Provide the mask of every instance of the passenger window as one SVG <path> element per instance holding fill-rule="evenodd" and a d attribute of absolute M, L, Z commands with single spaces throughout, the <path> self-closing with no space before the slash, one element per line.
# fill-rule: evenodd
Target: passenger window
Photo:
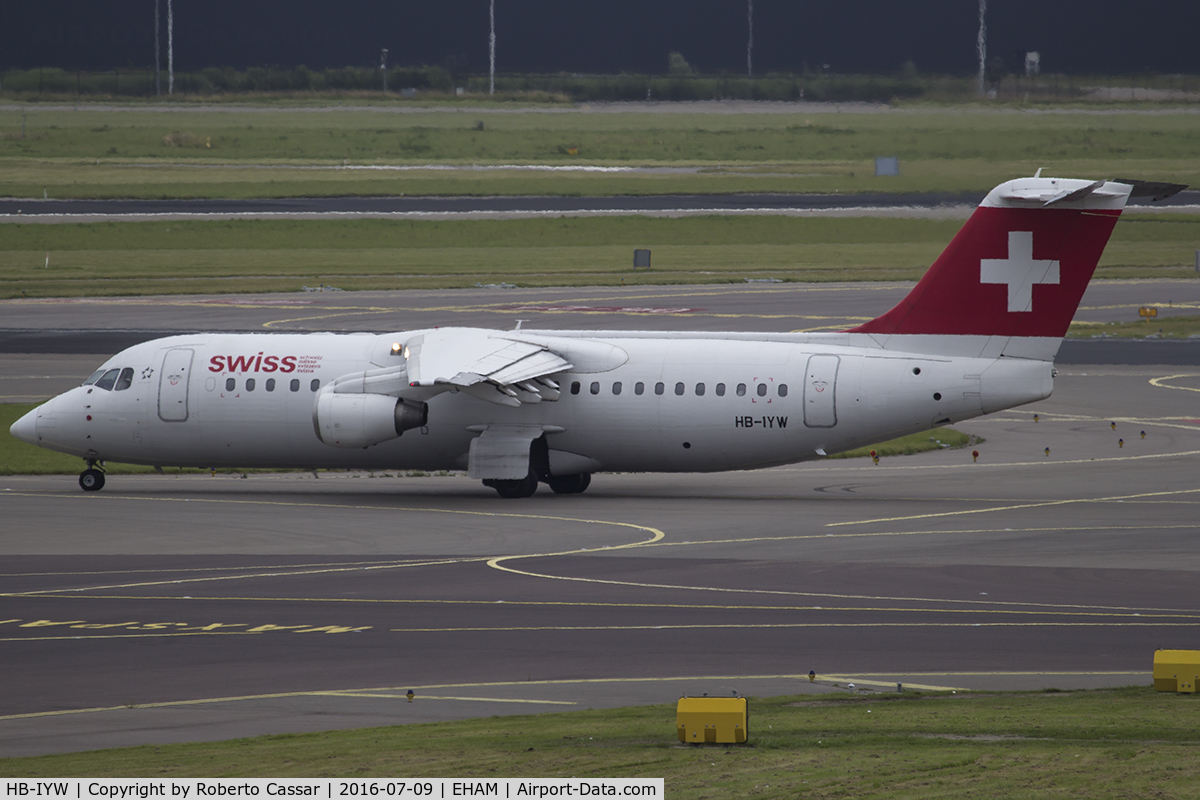
<path fill-rule="evenodd" d="M 289 387 L 291 392 L 298 392 L 300 388 L 300 381 L 297 379 L 291 379 Z"/>
<path fill-rule="evenodd" d="M 745 396 L 747 388 L 745 384 L 739 383 L 736 388 L 736 393 L 738 397 Z"/>
<path fill-rule="evenodd" d="M 655 395 L 663 395 L 665 387 L 664 383 L 658 382 L 655 386 Z"/>
<path fill-rule="evenodd" d="M 697 383 L 695 388 L 696 396 L 703 396 L 705 393 L 705 383 Z"/>
<path fill-rule="evenodd" d="M 612 391 L 614 395 L 620 395 L 622 391 L 622 382 L 614 382 L 612 386 Z"/>
<path fill-rule="evenodd" d="M 715 392 L 717 396 L 722 397 L 725 395 L 726 387 L 724 383 L 718 383 L 715 388 Z"/>
<path fill-rule="evenodd" d="M 250 378 L 245 380 L 245 388 L 247 392 L 254 391 L 256 384 L 256 379 Z"/>
<path fill-rule="evenodd" d="M 236 387 L 236 380 L 231 377 L 226 379 L 226 391 L 234 391 Z"/>
<path fill-rule="evenodd" d="M 685 391 L 685 384 L 682 382 L 677 382 L 675 386 L 675 394 L 678 396 L 682 396 Z"/>
<path fill-rule="evenodd" d="M 779 397 L 787 397 L 788 393 L 788 386 L 785 384 L 780 384 L 778 388 L 778 393 Z"/>
<path fill-rule="evenodd" d="M 762 397 L 766 396 L 767 392 L 767 386 L 764 382 L 757 385 L 757 392 L 758 396 Z"/>
<path fill-rule="evenodd" d="M 643 382 L 637 382 L 634 387 L 635 395 L 639 396 L 643 394 L 645 386 Z"/>
<path fill-rule="evenodd" d="M 589 387 L 590 393 L 594 395 L 598 395 L 600 390 L 600 386 L 599 382 L 592 382 Z"/>
<path fill-rule="evenodd" d="M 81 385 L 87 386 L 88 385 L 94 385 L 98 381 L 101 376 L 105 374 L 105 369 L 100 369 L 94 373 L 86 380 Z"/>
<path fill-rule="evenodd" d="M 120 373 L 120 369 L 112 369 L 105 372 L 101 378 L 94 384 L 98 388 L 111 391 Z"/>
<path fill-rule="evenodd" d="M 117 391 L 128 389 L 132 383 L 134 370 L 131 368 L 124 368 L 121 372 L 114 388 Z"/>
<path fill-rule="evenodd" d="M 275 388 L 276 384 L 275 379 L 271 378 L 266 380 L 265 384 L 265 388 L 267 392 L 273 392 Z"/>
<path fill-rule="evenodd" d="M 317 379 L 313 379 L 310 384 L 310 390 L 313 392 L 317 392 L 320 386 L 320 381 Z"/>
<path fill-rule="evenodd" d="M 578 395 L 580 391 L 581 385 L 579 381 L 573 381 L 570 388 L 570 393 L 573 395 Z"/>

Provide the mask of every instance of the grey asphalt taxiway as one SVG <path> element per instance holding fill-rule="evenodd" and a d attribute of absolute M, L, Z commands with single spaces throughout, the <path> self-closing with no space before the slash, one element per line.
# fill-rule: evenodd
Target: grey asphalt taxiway
<path fill-rule="evenodd" d="M 699 214 L 827 214 L 854 215 L 925 214 L 965 217 L 977 206 L 984 193 L 880 193 L 804 194 L 789 193 L 615 196 L 597 197 L 548 196 L 453 197 L 423 196 L 365 196 L 246 199 L 42 199 L 0 197 L 0 223 L 42 223 L 132 220 L 318 218 L 476 218 L 530 216 L 628 215 L 633 214 L 676 216 Z M 1200 191 L 1186 190 L 1164 199 L 1137 196 L 1129 204 L 1131 210 L 1195 212 L 1200 205 Z M 696 168 L 634 168 L 647 172 L 700 171 Z"/>
<path fill-rule="evenodd" d="M 1200 648 L 1197 466 L 1200 462 L 1200 363 L 1156 364 L 1150 348 L 1109 365 L 1062 363 L 1051 399 L 958 425 L 983 440 L 973 446 L 881 460 L 828 460 L 757 472 L 708 475 L 596 475 L 586 494 L 505 501 L 467 477 L 364 473 L 111 476 L 103 492 L 82 494 L 72 476 L 0 476 L 2 578 L 0 756 L 113 746 L 674 701 L 682 693 L 769 695 L 920 688 L 993 689 L 1077 688 L 1147 683 L 1156 647 Z M 883 311 L 905 287 L 782 287 L 700 288 L 494 292 L 256 297 L 208 304 L 200 298 L 41 304 L 36 318 L 4 315 L 9 331 L 45 329 L 80 337 L 99 330 L 403 329 L 413 318 L 506 326 L 512 316 L 537 315 L 526 327 L 795 329 Z M 64 345 L 48 353 L 0 351 L 0 385 L 9 402 L 55 391 L 104 359 Z M 1190 284 L 1095 284 L 1080 315 L 1120 318 L 1148 301 L 1190 306 Z"/>

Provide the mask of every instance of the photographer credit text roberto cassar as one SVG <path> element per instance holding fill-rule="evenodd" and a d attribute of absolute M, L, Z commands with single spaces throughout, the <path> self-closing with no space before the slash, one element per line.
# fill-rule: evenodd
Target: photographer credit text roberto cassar
<path fill-rule="evenodd" d="M 663 797 L 665 789 L 663 778 L 600 778 L 584 779 L 492 778 L 485 780 L 461 778 L 376 779 L 367 780 L 320 779 L 89 779 L 73 778 L 47 781 L 5 780 L 4 798 L 60 798 L 67 800 L 98 798 L 105 800 L 149 800 L 153 798 L 175 798 L 179 800 L 195 800 L 201 798 L 262 797 L 371 798 L 429 798 L 484 797 L 509 798 Z"/>

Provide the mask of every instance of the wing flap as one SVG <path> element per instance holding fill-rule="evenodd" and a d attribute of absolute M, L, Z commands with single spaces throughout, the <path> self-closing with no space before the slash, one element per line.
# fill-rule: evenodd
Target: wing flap
<path fill-rule="evenodd" d="M 559 395 L 558 385 L 546 376 L 572 369 L 572 364 L 544 343 L 517 340 L 504 336 L 501 332 L 468 328 L 443 328 L 424 332 L 411 338 L 406 346 L 407 359 L 406 374 L 410 387 L 417 389 L 458 389 L 486 401 L 509 406 L 557 400 Z"/>

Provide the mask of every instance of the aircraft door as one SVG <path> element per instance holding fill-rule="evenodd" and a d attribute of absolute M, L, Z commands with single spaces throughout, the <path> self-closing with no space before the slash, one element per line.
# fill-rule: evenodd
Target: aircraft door
<path fill-rule="evenodd" d="M 830 428 L 836 426 L 836 381 L 840 358 L 832 355 L 814 355 L 809 358 L 805 375 L 804 392 L 804 422 L 807 427 L 818 428 Z"/>
<path fill-rule="evenodd" d="M 170 349 L 165 354 L 160 375 L 158 411 L 159 418 L 166 422 L 180 422 L 188 420 L 188 391 L 194 351 L 190 349 Z"/>

